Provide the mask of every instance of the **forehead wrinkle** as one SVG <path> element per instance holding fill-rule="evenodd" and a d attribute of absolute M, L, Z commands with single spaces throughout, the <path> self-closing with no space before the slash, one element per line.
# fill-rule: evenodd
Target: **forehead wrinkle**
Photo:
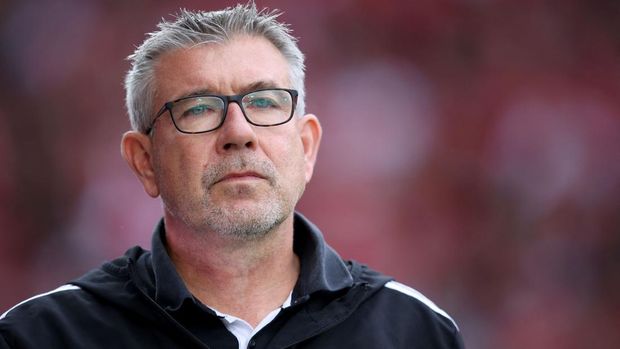
<path fill-rule="evenodd" d="M 243 94 L 262 89 L 279 88 L 286 88 L 286 86 L 282 86 L 274 81 L 270 80 L 261 80 L 244 85 L 239 88 L 234 88 L 235 94 Z M 184 98 L 205 95 L 220 95 L 222 94 L 216 90 L 218 89 L 211 87 L 206 87 L 182 93 L 180 93 L 173 98 L 173 100 L 176 100 Z"/>

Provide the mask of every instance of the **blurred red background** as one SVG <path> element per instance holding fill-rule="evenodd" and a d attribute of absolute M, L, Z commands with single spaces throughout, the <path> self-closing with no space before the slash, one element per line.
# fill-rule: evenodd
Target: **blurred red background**
<path fill-rule="evenodd" d="M 298 209 L 322 228 L 327 239 L 344 257 L 363 261 L 422 291 L 458 320 L 468 348 L 616 348 L 620 347 L 620 81 L 620 1 L 557 1 L 477 0 L 369 1 L 332 0 L 297 2 L 257 1 L 259 7 L 281 8 L 307 56 L 308 111 L 319 115 L 325 131 L 317 171 Z M 0 252 L 0 313 L 27 296 L 51 289 L 138 244 L 148 247 L 152 229 L 160 214 L 159 202 L 148 197 L 119 155 L 120 136 L 129 126 L 124 108 L 122 81 L 129 64 L 125 59 L 159 20 L 180 9 L 215 9 L 234 4 L 226 1 L 154 1 L 6 0 L 0 3 Z"/>

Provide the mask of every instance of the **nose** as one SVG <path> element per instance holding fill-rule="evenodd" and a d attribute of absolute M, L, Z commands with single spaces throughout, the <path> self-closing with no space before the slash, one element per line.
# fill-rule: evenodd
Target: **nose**
<path fill-rule="evenodd" d="M 240 107 L 237 103 L 230 103 L 227 110 L 227 114 L 224 122 L 218 131 L 218 136 L 217 147 L 219 152 L 228 152 L 234 150 L 255 149 L 257 145 L 257 137 L 251 124 L 246 120 Z"/>

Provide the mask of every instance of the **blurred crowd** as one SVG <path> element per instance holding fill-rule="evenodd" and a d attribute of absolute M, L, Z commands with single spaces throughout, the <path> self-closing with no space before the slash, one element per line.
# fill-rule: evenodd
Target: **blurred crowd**
<path fill-rule="evenodd" d="M 315 176 L 298 209 L 321 227 L 329 243 L 346 258 L 361 260 L 420 290 L 457 319 L 468 348 L 616 348 L 620 347 L 620 108 L 620 2 L 612 0 L 579 1 L 493 0 L 427 0 L 417 1 L 323 0 L 310 2 L 256 1 L 259 7 L 281 8 L 307 56 L 307 110 L 319 116 L 325 132 Z M 150 245 L 150 235 L 161 211 L 159 202 L 148 197 L 119 155 L 119 140 L 129 125 L 124 108 L 122 81 L 129 64 L 125 59 L 162 17 L 168 18 L 180 8 L 213 9 L 235 4 L 225 1 L 4 0 L 0 5 L 0 295 L 0 313 L 30 295 L 49 290 L 118 255 L 133 244 Z"/>

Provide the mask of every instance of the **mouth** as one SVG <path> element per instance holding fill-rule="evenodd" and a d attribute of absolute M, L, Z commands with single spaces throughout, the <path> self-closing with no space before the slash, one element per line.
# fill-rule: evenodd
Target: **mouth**
<path fill-rule="evenodd" d="M 250 171 L 243 172 L 232 172 L 225 175 L 217 180 L 214 184 L 223 182 L 244 181 L 248 181 L 266 179 L 264 176 L 256 172 Z"/>

